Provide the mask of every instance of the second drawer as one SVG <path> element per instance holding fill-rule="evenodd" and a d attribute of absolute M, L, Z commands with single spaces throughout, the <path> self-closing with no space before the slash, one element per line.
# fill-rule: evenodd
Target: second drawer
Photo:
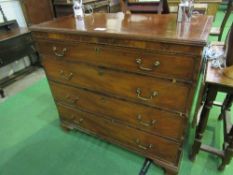
<path fill-rule="evenodd" d="M 190 98 L 189 98 L 191 86 L 183 83 L 174 82 L 162 79 L 157 79 L 150 77 L 143 76 L 121 72 L 111 70 L 80 63 L 76 64 L 65 62 L 57 61 L 53 60 L 48 57 L 43 57 L 43 63 L 48 77 L 51 79 L 71 85 L 84 88 L 109 95 L 127 99 L 131 101 L 134 101 L 145 104 L 185 113 L 187 112 L 187 106 L 189 102 Z"/>

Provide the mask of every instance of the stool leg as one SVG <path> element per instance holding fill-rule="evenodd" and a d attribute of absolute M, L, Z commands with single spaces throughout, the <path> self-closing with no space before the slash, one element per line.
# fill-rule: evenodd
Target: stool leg
<path fill-rule="evenodd" d="M 218 168 L 218 170 L 222 171 L 223 169 L 224 171 L 225 166 L 230 163 L 231 160 L 233 156 L 233 138 L 231 138 L 231 143 L 229 144 L 224 152 L 224 157 L 222 158 L 222 162 Z"/>
<path fill-rule="evenodd" d="M 198 96 L 197 105 L 194 115 L 192 123 L 192 127 L 194 128 L 195 127 L 197 122 L 197 118 L 198 112 L 200 108 L 204 102 L 206 98 L 206 86 L 204 85 L 202 85 L 200 89 L 200 95 Z"/>
<path fill-rule="evenodd" d="M 194 143 L 192 147 L 192 152 L 191 150 L 190 158 L 191 160 L 195 160 L 196 155 L 199 151 L 201 146 L 201 140 L 207 124 L 208 118 L 209 113 L 212 106 L 212 104 L 216 97 L 217 91 L 213 88 L 208 88 L 206 99 L 206 102 L 205 100 L 203 110 L 200 117 L 200 121 L 197 127 L 195 137 Z"/>
<path fill-rule="evenodd" d="M 230 110 L 231 107 L 233 102 L 233 94 L 230 94 L 229 97 L 228 101 L 226 105 L 226 110 Z"/>
<path fill-rule="evenodd" d="M 230 136 L 233 137 L 233 125 L 229 133 Z"/>
<path fill-rule="evenodd" d="M 231 94 L 227 94 L 226 98 L 224 100 L 223 104 L 221 108 L 221 112 L 219 116 L 218 120 L 222 120 L 223 119 L 225 114 L 225 110 L 230 110 L 232 103 L 233 99 L 233 95 Z"/>
<path fill-rule="evenodd" d="M 224 151 L 224 157 L 222 158 L 222 162 L 218 168 L 220 171 L 224 170 L 225 166 L 230 163 L 231 160 L 233 156 L 233 124 L 231 127 L 230 133 L 229 131 L 228 135 L 230 142 L 229 140 L 228 145 Z M 225 107 L 225 110 L 230 110 L 233 100 L 233 95 L 231 94 L 232 95 L 228 95 L 228 100 Z"/>

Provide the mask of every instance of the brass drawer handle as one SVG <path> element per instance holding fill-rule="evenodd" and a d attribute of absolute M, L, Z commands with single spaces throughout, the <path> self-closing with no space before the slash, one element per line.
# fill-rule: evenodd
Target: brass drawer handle
<path fill-rule="evenodd" d="M 72 103 L 76 103 L 79 99 L 78 97 L 73 98 L 69 95 L 66 95 L 65 98 L 66 100 Z"/>
<path fill-rule="evenodd" d="M 55 56 L 60 57 L 64 57 L 66 52 L 67 52 L 67 48 L 63 48 L 61 52 L 59 52 L 56 46 L 53 46 L 53 51 L 55 55 Z"/>
<path fill-rule="evenodd" d="M 158 96 L 158 92 L 157 91 L 153 91 L 150 97 L 146 98 L 141 96 L 141 92 L 142 93 L 140 88 L 137 88 L 136 92 L 137 96 L 137 98 L 142 99 L 140 100 L 148 101 L 154 99 L 152 98 Z"/>
<path fill-rule="evenodd" d="M 142 117 L 139 113 L 137 117 L 139 123 L 142 125 L 146 127 L 153 127 L 155 125 L 156 121 L 157 120 L 152 120 L 148 122 L 142 121 Z"/>
<path fill-rule="evenodd" d="M 60 70 L 60 75 L 63 79 L 67 80 L 71 80 L 73 76 L 73 73 L 67 73 L 67 74 L 62 70 Z"/>
<path fill-rule="evenodd" d="M 153 71 L 153 67 L 151 68 L 147 68 L 142 66 L 142 58 L 137 58 L 136 61 L 137 65 L 138 63 L 138 67 L 140 70 L 147 71 Z M 155 67 L 159 67 L 160 63 L 159 61 L 155 61 L 153 65 Z"/>
<path fill-rule="evenodd" d="M 140 140 L 139 139 L 135 139 L 137 140 L 135 141 L 138 147 L 144 150 L 147 150 L 152 148 L 154 146 L 152 144 L 146 145 L 147 146 L 140 144 Z"/>

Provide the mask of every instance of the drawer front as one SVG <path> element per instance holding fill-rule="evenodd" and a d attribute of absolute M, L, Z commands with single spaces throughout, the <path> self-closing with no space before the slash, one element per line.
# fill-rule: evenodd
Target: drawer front
<path fill-rule="evenodd" d="M 58 108 L 61 119 L 75 125 L 78 128 L 87 132 L 87 133 L 91 133 L 107 140 L 111 142 L 111 140 L 119 143 L 124 146 L 129 147 L 136 151 L 141 153 L 146 156 L 152 158 L 159 158 L 171 162 L 175 164 L 177 160 L 178 154 L 179 145 L 176 143 L 141 131 L 125 126 L 119 124 L 88 113 L 77 110 L 72 109 L 64 106 L 58 105 Z"/>
<path fill-rule="evenodd" d="M 148 51 L 142 50 L 118 48 L 114 47 L 91 44 L 80 43 L 75 45 L 68 44 L 43 42 L 39 42 L 38 45 L 41 53 L 52 56 L 56 59 L 59 59 L 73 61 L 81 61 L 85 62 L 115 69 L 121 69 L 127 71 L 135 72 L 152 76 L 157 76 L 169 78 L 174 78 L 186 80 L 192 80 L 194 72 L 194 63 L 195 59 L 191 57 L 181 56 L 146 53 Z"/>
<path fill-rule="evenodd" d="M 82 35 L 53 32 L 49 32 L 49 33 L 42 31 L 33 31 L 32 35 L 34 39 L 35 40 L 39 41 L 44 40 L 49 40 L 52 42 L 65 42 L 70 44 L 72 42 L 79 42 L 86 43 L 99 44 L 108 45 L 126 48 L 140 49 L 144 49 L 161 53 L 163 53 L 168 54 L 166 53 L 172 54 L 187 55 L 201 57 L 203 49 L 203 45 L 190 45 L 178 43 L 159 42 L 151 41 L 145 41 L 132 39 L 121 38 L 117 37 L 115 38 L 107 36 L 98 36 Z"/>
<path fill-rule="evenodd" d="M 48 77 L 68 84 L 85 88 L 99 92 L 116 96 L 122 98 L 126 98 L 137 102 L 146 104 L 154 106 L 159 106 L 165 108 L 183 112 L 186 110 L 187 98 L 188 98 L 189 90 L 190 89 L 187 84 L 179 83 L 175 83 L 170 81 L 131 74 L 123 73 L 87 65 L 79 63 L 80 64 L 73 64 L 65 62 L 55 61 L 48 58 L 43 61 Z"/>
<path fill-rule="evenodd" d="M 105 96 L 78 88 L 75 88 L 60 84 L 52 82 L 50 82 L 50 86 L 53 92 L 53 94 L 56 100 L 71 105 L 76 108 L 94 113 L 99 115 L 106 116 L 110 119 L 119 120 L 123 122 L 128 125 L 138 128 L 151 133 L 163 136 L 168 137 L 176 141 L 181 141 L 183 135 L 185 123 L 185 119 L 182 117 L 176 114 L 141 105 L 136 104 L 113 98 Z"/>

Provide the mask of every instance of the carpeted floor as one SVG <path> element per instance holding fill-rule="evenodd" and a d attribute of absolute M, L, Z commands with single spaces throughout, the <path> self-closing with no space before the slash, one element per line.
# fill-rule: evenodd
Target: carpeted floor
<path fill-rule="evenodd" d="M 144 158 L 113 145 L 107 143 L 78 132 L 65 133 L 60 129 L 59 124 L 58 114 L 49 89 L 48 84 L 46 79 L 42 79 L 24 91 L 10 98 L 0 105 L 0 175 L 93 175 L 138 175 L 140 169 L 144 160 Z M 217 166 L 219 162 L 216 157 L 203 152 L 199 153 L 195 162 L 189 161 L 188 154 L 193 140 L 194 130 L 190 128 L 187 141 L 185 147 L 180 169 L 180 175 L 233 175 L 233 162 L 222 172 L 217 172 Z M 221 147 L 222 135 L 219 131 L 222 127 L 221 122 L 216 121 L 220 110 L 214 107 L 211 112 L 211 118 L 208 124 L 207 130 L 204 137 L 205 143 L 213 145 L 219 148 Z M 148 171 L 148 175 L 162 175 L 163 171 L 158 167 L 152 165 Z M 217 15 L 217 19 L 213 25 L 218 26 L 223 16 L 223 12 L 219 11 Z M 224 94 L 219 94 L 218 98 L 223 100 Z M 232 16 L 227 25 L 229 27 L 233 18 Z M 209 40 L 216 40 L 212 36 Z"/>

